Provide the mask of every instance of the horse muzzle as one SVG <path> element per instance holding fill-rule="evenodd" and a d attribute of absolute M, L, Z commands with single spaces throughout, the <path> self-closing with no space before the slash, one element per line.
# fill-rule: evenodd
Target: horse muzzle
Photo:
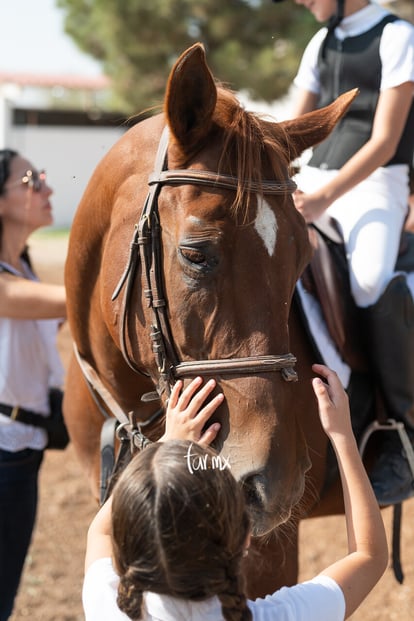
<path fill-rule="evenodd" d="M 305 475 L 311 466 L 309 460 L 305 460 L 304 465 L 299 465 L 296 469 L 294 480 L 286 483 L 282 481 L 278 483 L 265 472 L 253 473 L 244 476 L 240 482 L 243 489 L 252 523 L 252 536 L 261 536 L 265 535 L 290 519 L 293 510 L 301 500 L 305 489 Z"/>

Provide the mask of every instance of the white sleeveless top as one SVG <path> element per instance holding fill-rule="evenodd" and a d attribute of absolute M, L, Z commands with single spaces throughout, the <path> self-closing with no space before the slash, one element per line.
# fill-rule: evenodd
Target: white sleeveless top
<path fill-rule="evenodd" d="M 51 386 L 59 387 L 63 386 L 64 370 L 56 346 L 56 336 L 61 319 L 33 320 L 25 320 L 0 317 L 0 402 L 12 406 L 19 406 L 45 415 L 49 415 L 48 390 Z M 28 448 L 41 450 L 47 445 L 47 434 L 43 429 L 15 421 L 0 413 L 0 449 L 14 452 Z M 24 273 L 19 272 L 6 263 L 2 263 L 9 271 L 21 277 L 37 280 L 26 263 Z"/>

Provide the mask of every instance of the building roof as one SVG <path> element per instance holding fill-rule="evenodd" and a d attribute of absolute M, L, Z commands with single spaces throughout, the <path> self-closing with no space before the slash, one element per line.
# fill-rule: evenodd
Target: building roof
<path fill-rule="evenodd" d="M 20 86 L 25 86 L 41 88 L 52 88 L 58 86 L 70 89 L 79 90 L 89 90 L 94 91 L 108 88 L 110 84 L 110 79 L 106 76 L 102 75 L 90 76 L 63 74 L 35 74 L 31 72 L 24 73 L 20 72 L 8 72 L 0 70 L 0 84 L 14 84 Z"/>

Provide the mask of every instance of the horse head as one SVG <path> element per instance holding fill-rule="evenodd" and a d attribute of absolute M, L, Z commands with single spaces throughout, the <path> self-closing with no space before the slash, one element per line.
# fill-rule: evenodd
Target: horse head
<path fill-rule="evenodd" d="M 214 376 L 226 400 L 214 417 L 223 424 L 215 445 L 244 487 L 253 518 L 255 534 L 263 534 L 289 518 L 291 510 L 303 494 L 306 471 L 310 465 L 306 444 L 296 416 L 294 356 L 290 351 L 288 324 L 291 301 L 296 281 L 311 256 L 306 224 L 292 202 L 291 162 L 306 149 L 327 137 L 356 94 L 345 94 L 331 106 L 291 121 L 276 123 L 245 110 L 232 92 L 215 81 L 209 69 L 202 45 L 196 44 L 182 54 L 172 69 L 166 91 L 163 113 L 136 125 L 116 144 L 98 167 L 78 211 L 70 237 L 80 236 L 82 226 L 88 226 L 97 254 L 94 260 L 94 292 L 88 307 L 89 329 L 79 334 L 78 345 L 105 377 L 105 383 L 127 409 L 133 409 L 142 375 L 151 380 L 164 402 L 176 377 Z M 68 287 L 69 316 L 76 320 L 73 274 Z M 66 273 L 76 268 L 76 251 L 81 247 L 74 242 L 70 249 Z M 90 203 L 100 206 L 99 216 L 91 211 Z M 164 127 L 164 146 L 157 148 Z M 74 326 L 75 341 L 79 329 Z M 81 284 L 78 278 L 78 301 Z"/>

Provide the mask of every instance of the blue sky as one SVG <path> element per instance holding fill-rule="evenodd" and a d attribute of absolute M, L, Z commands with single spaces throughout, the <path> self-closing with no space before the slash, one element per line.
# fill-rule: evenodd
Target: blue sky
<path fill-rule="evenodd" d="M 0 0 L 0 71 L 31 72 L 45 74 L 54 74 L 59 73 L 77 75 L 95 76 L 101 74 L 99 64 L 90 57 L 82 53 L 70 37 L 64 33 L 63 22 L 64 15 L 63 11 L 55 7 L 55 0 Z"/>

